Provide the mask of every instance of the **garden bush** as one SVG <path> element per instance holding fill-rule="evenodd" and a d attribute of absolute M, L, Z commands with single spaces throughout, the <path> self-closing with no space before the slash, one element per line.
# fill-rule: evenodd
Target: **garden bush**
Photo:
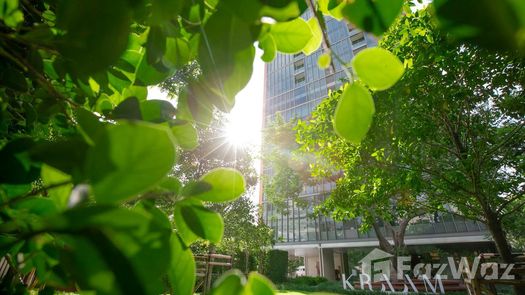
<path fill-rule="evenodd" d="M 291 284 L 298 285 L 315 286 L 328 281 L 326 278 L 322 277 L 302 276 L 294 278 L 288 280 L 287 283 Z"/>
<path fill-rule="evenodd" d="M 265 275 L 274 283 L 281 283 L 285 281 L 288 267 L 288 252 L 274 249 L 268 252 L 266 263 L 266 271 Z"/>
<path fill-rule="evenodd" d="M 383 295 L 387 293 L 377 290 L 372 291 L 356 289 L 357 290 L 343 289 L 341 281 L 327 281 L 325 278 L 325 281 L 315 285 L 300 284 L 293 281 L 289 281 L 285 283 L 281 284 L 277 286 L 280 290 L 295 291 L 312 292 L 327 292 L 339 294 L 364 295 L 383 294 Z M 467 295 L 467 292 L 461 292 L 448 292 L 445 294 L 452 295 Z M 410 294 L 426 294 L 423 292 L 418 293 L 407 293 Z M 405 294 L 401 292 L 396 293 L 389 293 L 392 294 Z"/>

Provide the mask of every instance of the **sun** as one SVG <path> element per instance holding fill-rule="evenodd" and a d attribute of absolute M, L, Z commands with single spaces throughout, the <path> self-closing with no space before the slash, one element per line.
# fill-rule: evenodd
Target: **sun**
<path fill-rule="evenodd" d="M 232 118 L 228 122 L 225 127 L 225 135 L 227 142 L 236 147 L 248 147 L 256 144 L 252 135 L 256 131 L 249 128 L 250 124 L 244 123 L 238 119 Z"/>
<path fill-rule="evenodd" d="M 224 135 L 228 143 L 236 147 L 254 148 L 254 150 L 259 150 L 261 143 L 261 135 L 263 108 L 264 70 L 264 63 L 260 59 L 256 58 L 253 66 L 254 68 L 252 77 L 244 89 L 236 96 L 234 108 L 226 115 L 227 121 L 225 125 Z M 261 56 L 263 52 L 257 49 L 257 55 Z"/>

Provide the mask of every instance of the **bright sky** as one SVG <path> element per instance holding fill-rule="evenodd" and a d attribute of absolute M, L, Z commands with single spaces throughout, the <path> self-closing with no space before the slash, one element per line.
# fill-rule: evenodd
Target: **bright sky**
<path fill-rule="evenodd" d="M 264 82 L 264 63 L 260 58 L 262 52 L 257 47 L 256 57 L 254 61 L 252 77 L 247 85 L 236 97 L 236 104 L 228 116 L 229 122 L 227 126 L 228 136 L 233 143 L 253 147 L 254 152 L 259 153 L 261 145 L 262 134 L 261 132 L 262 126 Z M 261 183 L 258 183 L 250 197 L 254 203 L 258 204 L 259 187 Z M 260 176 L 260 161 L 256 159 L 254 165 Z"/>
<path fill-rule="evenodd" d="M 257 49 L 256 56 L 253 66 L 253 74 L 248 84 L 236 97 L 236 103 L 233 109 L 227 116 L 228 121 L 226 135 L 232 144 L 247 146 L 251 147 L 257 154 L 260 150 L 261 138 L 263 100 L 264 78 L 264 63 L 260 58 L 263 52 Z M 168 100 L 167 94 L 162 92 L 159 87 L 148 87 L 148 99 L 163 99 Z M 251 197 L 254 203 L 258 203 L 258 199 L 259 183 Z M 257 171 L 260 172 L 260 163 L 257 159 L 254 164 Z"/>

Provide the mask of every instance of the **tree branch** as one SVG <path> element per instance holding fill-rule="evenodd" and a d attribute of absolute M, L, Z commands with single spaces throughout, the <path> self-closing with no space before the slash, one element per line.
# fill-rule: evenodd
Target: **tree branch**
<path fill-rule="evenodd" d="M 51 189 L 70 184 L 72 183 L 71 180 L 66 180 L 68 181 L 65 181 L 49 185 L 50 186 L 43 187 L 24 194 L 20 195 L 10 198 L 2 203 L 0 205 L 1 208 L 3 208 L 19 202 L 31 197 L 38 195 L 41 193 Z"/>

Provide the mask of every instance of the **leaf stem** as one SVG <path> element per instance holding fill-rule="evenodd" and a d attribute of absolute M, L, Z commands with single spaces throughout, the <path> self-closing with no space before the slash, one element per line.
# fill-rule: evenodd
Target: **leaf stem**
<path fill-rule="evenodd" d="M 35 196 L 41 193 L 51 189 L 70 184 L 72 183 L 70 179 L 66 181 L 60 182 L 34 190 L 31 191 L 27 193 L 16 196 L 7 200 L 0 204 L 0 207 L 3 208 L 19 202 L 31 197 Z"/>

